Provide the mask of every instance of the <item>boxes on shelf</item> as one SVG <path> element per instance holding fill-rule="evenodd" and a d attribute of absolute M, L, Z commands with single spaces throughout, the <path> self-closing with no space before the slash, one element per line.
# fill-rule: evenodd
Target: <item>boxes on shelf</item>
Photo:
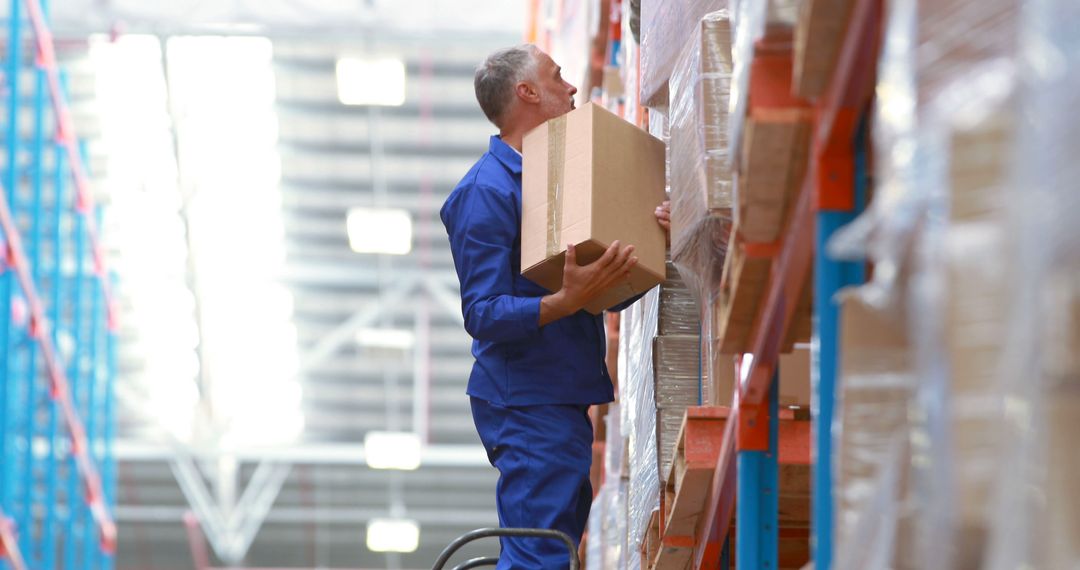
<path fill-rule="evenodd" d="M 732 67 L 731 54 L 731 23 L 726 9 L 708 14 L 697 23 L 685 44 L 671 75 L 670 140 L 670 169 L 669 176 L 672 216 L 671 242 L 672 258 L 695 294 L 700 307 L 707 307 L 719 277 L 730 233 L 732 198 L 732 178 L 730 166 L 727 120 Z"/>
<path fill-rule="evenodd" d="M 692 293 L 673 263 L 670 260 L 667 264 L 667 278 L 660 288 L 658 332 L 659 336 L 680 335 L 699 335 L 701 326 L 700 313 Z"/>
<path fill-rule="evenodd" d="M 795 29 L 794 45 L 793 93 L 799 97 L 811 99 L 819 97 L 831 79 L 855 1 L 851 0 L 803 0 Z"/>
<path fill-rule="evenodd" d="M 838 568 L 865 568 L 879 565 L 900 568 L 913 568 L 907 553 L 911 543 L 912 522 L 907 518 L 905 503 L 909 498 L 908 470 L 910 455 L 908 407 L 917 387 L 913 351 L 906 324 L 898 310 L 887 312 L 865 302 L 856 290 L 845 293 L 840 304 L 840 339 L 837 399 L 840 430 L 834 430 L 838 457 L 834 487 L 836 542 L 834 559 Z M 896 552 L 892 561 L 872 558 L 888 552 Z"/>
<path fill-rule="evenodd" d="M 653 345 L 653 359 L 655 374 L 655 386 L 654 390 L 657 414 L 656 431 L 658 446 L 658 473 L 664 478 L 671 463 L 677 434 L 687 407 L 700 405 L 701 401 L 700 339 L 699 335 L 656 336 Z"/>
<path fill-rule="evenodd" d="M 668 105 L 668 82 L 683 46 L 683 42 L 705 14 L 725 7 L 727 2 L 723 0 L 688 0 L 677 2 L 643 2 L 641 8 L 641 61 L 640 103 L 645 106 L 665 109 Z"/>
<path fill-rule="evenodd" d="M 597 259 L 612 242 L 618 240 L 624 245 L 634 244 L 637 262 L 627 279 L 585 308 L 595 314 L 661 283 L 665 277 L 665 236 L 655 219 L 654 210 L 664 199 L 664 146 L 662 142 L 596 105 L 589 103 L 526 134 L 523 143 L 523 160 L 521 266 L 523 275 L 551 291 L 560 290 L 567 242 L 575 244 L 579 263 L 584 265 Z"/>
<path fill-rule="evenodd" d="M 626 560 L 636 563 L 650 513 L 659 506 L 659 475 L 657 468 L 655 385 L 652 346 L 657 330 L 659 291 L 655 289 L 648 292 L 641 300 L 622 312 L 622 328 L 620 332 L 620 368 L 624 371 L 620 389 L 620 399 L 628 441 L 627 460 L 627 551 L 633 557 Z"/>
<path fill-rule="evenodd" d="M 728 123 L 729 137 L 733 151 L 732 160 L 738 158 L 748 108 L 752 77 L 755 73 L 754 68 L 777 55 L 786 55 L 790 58 L 793 47 L 794 26 L 798 18 L 799 7 L 803 0 L 762 0 L 758 1 L 741 1 L 733 3 L 731 11 L 733 30 L 732 58 L 733 64 L 731 104 L 731 117 Z M 778 88 L 774 93 L 782 94 Z"/>

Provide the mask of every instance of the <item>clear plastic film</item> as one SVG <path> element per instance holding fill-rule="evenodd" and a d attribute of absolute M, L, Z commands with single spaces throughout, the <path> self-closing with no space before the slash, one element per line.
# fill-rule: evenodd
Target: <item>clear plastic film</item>
<path fill-rule="evenodd" d="M 842 334 L 838 375 L 838 393 L 833 435 L 834 439 L 835 567 L 839 570 L 860 570 L 874 568 L 918 568 L 910 554 L 912 525 L 905 507 L 912 490 L 905 476 L 910 459 L 908 408 L 916 386 L 913 352 L 901 307 L 878 308 L 867 301 L 875 297 L 869 287 L 844 291 L 840 305 Z"/>
<path fill-rule="evenodd" d="M 605 543 L 603 535 L 604 522 L 610 503 L 608 498 L 614 488 L 606 483 L 601 485 L 594 498 L 587 523 L 587 539 L 585 553 L 585 568 L 592 569 L 602 568 Z"/>
<path fill-rule="evenodd" d="M 662 109 L 668 108 L 668 83 L 683 47 L 683 41 L 695 27 L 702 16 L 710 12 L 725 8 L 728 0 L 684 0 L 676 2 L 643 2 L 641 12 L 641 79 L 640 100 L 642 105 Z"/>
<path fill-rule="evenodd" d="M 604 420 L 607 424 L 605 447 L 605 479 L 619 479 L 624 475 L 623 470 L 624 459 L 623 455 L 625 445 L 621 419 L 620 402 L 609 403 L 609 410 Z"/>
<path fill-rule="evenodd" d="M 729 108 L 731 119 L 727 125 L 729 138 L 732 142 L 732 153 L 728 156 L 732 164 L 736 163 L 744 124 L 748 106 L 751 66 L 754 56 L 755 43 L 764 36 L 772 28 L 793 28 L 798 18 L 799 8 L 803 0 L 731 0 L 730 13 L 732 25 L 732 63 Z"/>
<path fill-rule="evenodd" d="M 995 570 L 1018 568 L 1076 568 L 1080 562 L 1080 462 L 1074 438 L 1080 429 L 1080 283 L 1080 226 L 1074 219 L 1080 200 L 1077 181 L 1080 176 L 1080 123 L 1072 111 L 1080 102 L 1080 40 L 1075 32 L 1080 24 L 1080 7 L 1073 1 L 1039 0 L 1025 3 L 1021 11 L 1018 104 L 1014 169 L 1003 196 L 1008 205 L 1005 222 L 1009 239 L 1005 254 L 1011 261 L 1006 349 L 1001 377 L 1007 405 L 1002 437 L 1006 462 L 1001 463 L 991 511 L 989 550 L 985 567 Z"/>
<path fill-rule="evenodd" d="M 829 244 L 831 253 L 867 257 L 875 263 L 874 288 L 878 303 L 901 298 L 908 306 L 918 382 L 909 406 L 911 462 L 903 467 L 917 492 L 906 505 L 915 522 L 915 567 L 960 568 L 1068 568 L 1076 564 L 1080 514 L 1075 485 L 1080 468 L 1067 438 L 1080 428 L 1075 361 L 1060 356 L 1076 352 L 1077 254 L 1080 235 L 1069 213 L 1077 208 L 1077 124 L 1070 111 L 1078 102 L 1076 27 L 1080 20 L 1075 2 L 1022 3 L 1016 0 L 903 0 L 890 3 L 878 83 L 874 143 L 878 153 L 875 195 L 870 210 Z"/>
<path fill-rule="evenodd" d="M 620 570 L 623 566 L 621 559 L 625 543 L 625 495 L 626 481 L 619 478 L 607 478 L 595 497 L 590 515 L 588 526 L 589 538 L 586 555 L 586 569 Z"/>
<path fill-rule="evenodd" d="M 664 409 L 699 405 L 701 401 L 700 370 L 700 344 L 698 335 L 671 335 L 655 337 L 653 362 L 655 369 L 655 401 L 657 408 Z"/>
<path fill-rule="evenodd" d="M 696 335 L 658 336 L 654 341 L 655 397 L 657 412 L 656 428 L 658 472 L 661 479 L 665 481 L 673 458 L 675 443 L 687 406 L 695 406 L 701 403 L 701 382 L 700 337 Z"/>
<path fill-rule="evenodd" d="M 673 261 L 703 309 L 709 306 L 719 281 L 731 226 L 732 178 L 729 161 L 728 110 L 732 68 L 731 52 L 732 32 L 728 10 L 720 10 L 706 15 L 693 30 L 672 72 L 670 83 L 671 102 L 670 115 L 670 158 L 669 179 L 672 215 L 671 249 Z"/>
<path fill-rule="evenodd" d="M 629 441 L 627 503 L 627 568 L 640 567 L 639 547 L 645 534 L 650 514 L 659 505 L 659 479 L 657 470 L 656 425 L 656 407 L 654 402 L 653 341 L 657 331 L 659 292 L 655 287 L 639 301 L 623 312 L 623 322 L 627 324 L 621 333 L 627 336 L 624 379 L 621 403 L 627 412 Z"/>
<path fill-rule="evenodd" d="M 700 330 L 700 321 L 699 310 L 695 301 L 694 296 L 673 263 L 669 261 L 667 265 L 667 279 L 660 287 L 658 332 L 659 336 L 676 335 L 698 335 Z"/>
<path fill-rule="evenodd" d="M 1011 257 L 1005 253 L 1011 238 L 1005 227 L 1007 205 L 1003 193 L 1016 158 L 1016 70 L 1020 3 L 1016 0 L 920 1 L 917 8 L 913 52 L 915 131 L 912 162 L 902 165 L 912 188 L 918 188 L 913 262 L 909 291 L 919 384 L 913 407 L 912 441 L 917 443 L 911 478 L 924 491 L 914 501 L 920 533 L 917 548 L 930 560 L 949 568 L 980 568 L 985 565 L 992 519 L 992 497 L 1003 462 L 1010 461 L 1003 443 L 1007 401 L 1001 386 L 1009 320 Z M 912 220 L 900 219 L 901 228 Z"/>

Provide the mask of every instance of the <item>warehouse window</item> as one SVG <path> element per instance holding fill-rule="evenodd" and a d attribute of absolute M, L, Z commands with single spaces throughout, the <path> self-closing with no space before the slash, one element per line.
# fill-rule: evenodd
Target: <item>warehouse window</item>
<path fill-rule="evenodd" d="M 296 438 L 302 428 L 296 333 L 292 320 L 292 295 L 280 280 L 284 263 L 283 226 L 281 217 L 280 162 L 278 157 L 272 46 L 268 39 L 256 37 L 174 37 L 167 42 L 167 62 L 172 109 L 179 148 L 180 181 L 186 197 L 195 291 L 198 299 L 206 396 L 213 419 L 231 443 L 279 443 Z"/>

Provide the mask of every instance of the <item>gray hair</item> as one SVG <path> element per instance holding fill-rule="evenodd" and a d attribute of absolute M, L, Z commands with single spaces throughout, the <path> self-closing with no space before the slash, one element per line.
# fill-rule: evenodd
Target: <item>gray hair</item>
<path fill-rule="evenodd" d="M 476 97 L 481 108 L 489 120 L 497 126 L 501 127 L 500 122 L 502 116 L 513 100 L 514 87 L 518 82 L 532 77 L 535 71 L 537 48 L 529 43 L 502 49 L 493 53 L 477 68 L 474 78 L 474 85 Z"/>

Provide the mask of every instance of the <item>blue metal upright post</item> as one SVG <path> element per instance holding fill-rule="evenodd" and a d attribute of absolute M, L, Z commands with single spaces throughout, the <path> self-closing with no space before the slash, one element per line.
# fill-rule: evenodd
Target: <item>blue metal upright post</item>
<path fill-rule="evenodd" d="M 846 286 L 865 282 L 864 264 L 860 262 L 843 262 L 832 259 L 827 255 L 825 246 L 835 231 L 854 220 L 864 207 L 868 179 L 866 165 L 865 123 L 858 128 L 854 143 L 855 171 L 854 181 L 855 207 L 852 211 L 818 211 L 816 224 L 814 274 L 814 303 L 815 327 L 813 344 L 817 375 L 812 374 L 812 406 L 814 451 L 812 517 L 814 562 L 815 568 L 826 569 L 831 568 L 834 524 L 833 509 L 833 465 L 832 427 L 836 394 L 836 380 L 839 345 L 838 307 L 834 298 L 837 291 Z"/>
<path fill-rule="evenodd" d="M 111 512 L 115 512 L 116 504 L 116 472 L 113 445 L 115 434 L 115 397 L 114 388 L 117 370 L 117 341 L 116 334 L 111 321 L 106 321 L 106 368 L 103 429 L 104 435 L 103 453 L 101 458 L 104 500 Z M 101 560 L 99 565 L 102 570 L 110 570 L 114 564 L 114 555 L 108 553 L 103 549 L 99 549 Z M 115 291 L 115 281 L 110 277 Z M 106 307 L 107 312 L 111 309 Z"/>
<path fill-rule="evenodd" d="M 4 182 L 7 196 L 0 197 L 13 203 L 19 177 L 18 167 L 19 135 L 19 77 L 21 58 L 21 18 L 20 0 L 11 0 L 9 12 L 8 55 L 5 86 L 8 98 L 8 114 L 6 127 L 7 165 Z M 7 381 L 12 375 L 13 352 L 12 347 L 12 327 L 11 318 L 13 287 L 13 272 L 7 267 L 0 278 L 0 352 L 0 357 L 4 381 L 0 387 L 0 458 L 10 458 L 13 452 L 14 426 L 12 421 L 13 405 L 17 387 L 14 382 Z M 15 467 L 12 461 L 0 461 L 0 507 L 10 514 L 13 504 Z"/>
<path fill-rule="evenodd" d="M 62 303 L 64 287 L 64 280 L 62 269 L 64 238 L 64 222 L 68 204 L 66 200 L 65 151 L 59 144 L 53 144 L 54 159 L 53 182 L 55 209 L 53 217 L 53 256 L 51 270 L 53 287 L 52 296 L 51 319 L 54 324 L 53 331 L 54 344 L 60 347 L 60 337 L 62 333 Z M 58 522 L 58 502 L 57 498 L 59 479 L 58 469 L 61 455 L 60 440 L 58 436 L 58 416 L 56 402 L 49 402 L 47 416 L 48 460 L 46 470 L 46 486 L 45 513 L 43 535 L 43 569 L 56 568 L 56 534 Z"/>
<path fill-rule="evenodd" d="M 778 414 L 779 366 L 776 367 L 768 395 L 768 420 L 769 424 L 768 449 L 763 451 L 739 450 L 737 460 L 736 541 L 736 565 L 739 570 L 775 570 L 778 566 L 778 487 L 779 475 L 778 452 Z"/>
<path fill-rule="evenodd" d="M 31 530 L 34 525 L 33 505 L 38 503 L 36 479 L 40 470 L 35 456 L 34 443 L 40 432 L 38 425 L 38 411 L 48 396 L 38 381 L 37 358 L 37 345 L 29 335 L 26 339 L 27 362 L 25 377 L 27 395 L 25 425 L 24 471 L 23 508 L 18 526 L 23 530 L 20 535 L 21 549 L 29 564 L 35 565 L 41 562 L 43 556 L 40 538 L 36 540 Z M 32 133 L 30 174 L 32 193 L 31 213 L 32 219 L 29 246 L 29 260 L 34 283 L 42 284 L 42 250 L 45 230 L 44 191 L 44 164 L 43 157 L 45 149 L 44 127 L 46 102 L 45 91 L 45 71 L 39 67 L 34 72 Z M 48 3 L 42 0 L 42 9 L 47 15 Z"/>
<path fill-rule="evenodd" d="M 95 452 L 100 435 L 97 426 L 99 405 L 98 399 L 100 392 L 98 384 L 102 377 L 102 364 L 104 360 L 103 339 L 103 302 L 102 281 L 90 276 L 91 312 L 88 341 L 90 366 L 85 376 L 85 407 L 81 415 L 85 419 L 87 443 L 90 447 L 89 452 L 97 463 Z M 83 568 L 93 568 L 97 558 L 95 549 L 98 545 L 94 539 L 95 521 L 88 515 L 85 520 L 83 550 Z M 95 213 L 100 228 L 100 209 Z"/>
<path fill-rule="evenodd" d="M 86 255 L 85 250 L 85 221 L 82 215 L 75 215 L 74 233 L 73 237 L 75 265 L 71 291 L 72 305 L 70 329 L 73 342 L 73 352 L 69 369 L 71 396 L 76 406 L 81 399 L 85 380 L 80 363 L 83 357 L 85 339 L 83 335 L 84 321 L 84 263 Z M 67 507 L 67 513 L 64 537 L 64 568 L 76 568 L 77 549 L 82 532 L 79 522 L 83 517 L 84 506 L 83 499 L 79 491 L 79 476 L 74 454 L 68 453 L 68 475 L 65 503 Z"/>

